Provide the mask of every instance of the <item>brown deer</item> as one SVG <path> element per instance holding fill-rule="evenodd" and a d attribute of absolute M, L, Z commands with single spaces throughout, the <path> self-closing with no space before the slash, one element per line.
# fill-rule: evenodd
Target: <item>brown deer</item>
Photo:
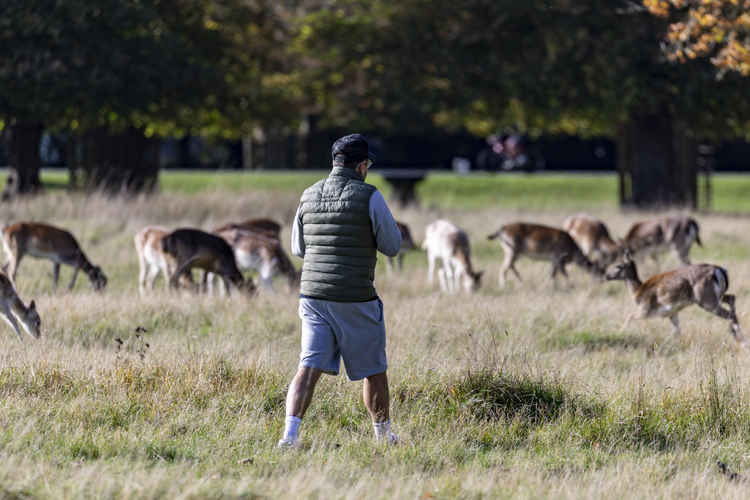
<path fill-rule="evenodd" d="M 245 280 L 237 267 L 233 251 L 229 244 L 219 236 L 196 229 L 182 228 L 170 233 L 162 238 L 162 251 L 175 259 L 175 269 L 169 279 L 170 287 L 174 289 L 178 287 L 178 281 L 181 275 L 188 272 L 193 268 L 198 268 L 208 272 L 218 274 L 223 280 L 227 294 L 230 292 L 230 284 L 251 296 L 255 291 L 255 286 L 252 279 Z"/>
<path fill-rule="evenodd" d="M 604 222 L 600 220 L 585 214 L 580 214 L 568 217 L 563 224 L 563 229 L 572 237 L 586 257 L 600 267 L 605 268 L 620 257 L 625 247 L 621 241 L 617 241 L 612 238 Z"/>
<path fill-rule="evenodd" d="M 665 252 L 671 248 L 676 254 L 682 264 L 690 264 L 689 254 L 691 246 L 694 242 L 702 246 L 699 234 L 699 225 L 693 218 L 686 216 L 666 216 L 659 218 L 635 223 L 631 227 L 624 240 L 625 245 L 632 253 L 634 257 L 649 256 L 655 259 L 658 254 Z"/>
<path fill-rule="evenodd" d="M 471 263 L 469 238 L 465 232 L 447 220 L 437 220 L 427 226 L 425 239 L 422 247 L 427 251 L 428 263 L 428 283 L 432 284 L 436 259 L 441 258 L 443 267 L 437 271 L 442 291 L 456 292 L 461 284 L 466 292 L 478 290 L 481 285 L 481 278 L 484 271 L 474 271 Z"/>
<path fill-rule="evenodd" d="M 737 342 L 744 346 L 747 344 L 742 335 L 735 308 L 735 296 L 727 293 L 729 285 L 729 276 L 724 268 L 709 264 L 687 265 L 652 277 L 643 282 L 639 279 L 637 269 L 629 251 L 626 251 L 623 262 L 612 266 L 605 276 L 609 280 L 621 280 L 625 282 L 638 310 L 627 317 L 623 329 L 634 316 L 643 319 L 653 317 L 668 317 L 672 323 L 674 335 L 680 335 L 678 313 L 684 308 L 694 304 L 713 314 L 730 321 L 730 332 Z M 722 303 L 728 304 L 728 310 L 722 307 Z"/>
<path fill-rule="evenodd" d="M 499 277 L 500 286 L 504 287 L 509 269 L 513 272 L 519 281 L 523 281 L 515 266 L 515 262 L 521 255 L 537 260 L 546 260 L 552 263 L 551 277 L 556 285 L 556 277 L 558 273 L 568 278 L 565 267 L 568 263 L 573 262 L 589 273 L 599 278 L 603 275 L 603 271 L 586 257 L 571 236 L 563 230 L 542 225 L 521 222 L 504 225 L 496 232 L 488 236 L 489 241 L 499 238 L 504 252 L 504 260 Z"/>
<path fill-rule="evenodd" d="M 236 263 L 241 270 L 253 269 L 258 271 L 260 276 L 260 286 L 273 291 L 273 278 L 278 274 L 286 276 L 290 290 L 294 289 L 299 287 L 300 274 L 294 267 L 289 257 L 283 248 L 279 239 L 258 232 L 234 229 L 227 229 L 215 233 L 230 244 L 234 252 Z M 213 280 L 211 276 L 206 277 L 210 286 Z"/>
<path fill-rule="evenodd" d="M 24 255 L 53 260 L 53 280 L 55 290 L 58 286 L 60 265 L 65 264 L 74 267 L 74 273 L 68 289 L 73 290 L 79 269 L 87 274 L 95 291 L 100 291 L 107 285 L 107 279 L 100 267 L 92 265 L 71 233 L 65 230 L 50 225 L 33 222 L 19 222 L 6 227 L 2 229 L 3 246 L 8 259 L 4 269 L 14 284 L 20 262 Z"/>
<path fill-rule="evenodd" d="M 253 219 L 249 219 L 242 222 L 234 223 L 228 223 L 222 226 L 216 228 L 212 231 L 217 234 L 229 230 L 239 230 L 250 231 L 263 234 L 272 238 L 280 239 L 280 235 L 282 226 L 274 220 L 267 218 L 255 218 Z"/>
<path fill-rule="evenodd" d="M 412 238 L 410 230 L 406 224 L 396 221 L 396 224 L 401 234 L 401 246 L 398 254 L 394 257 L 388 257 L 387 264 L 387 270 L 390 275 L 393 271 L 394 263 L 397 259 L 398 265 L 398 270 L 402 272 L 403 266 L 404 252 L 416 249 L 416 246 Z"/>
<path fill-rule="evenodd" d="M 139 291 L 142 296 L 148 290 L 153 290 L 155 281 L 160 272 L 163 273 L 165 285 L 169 290 L 169 278 L 176 268 L 176 261 L 172 256 L 164 252 L 162 248 L 162 239 L 170 232 L 162 227 L 147 226 L 135 235 L 134 242 L 139 262 Z M 190 273 L 185 273 L 180 276 L 180 285 L 195 291 L 197 286 L 193 281 Z"/>
<path fill-rule="evenodd" d="M 18 336 L 19 341 L 23 341 L 23 337 L 18 323 L 20 322 L 24 330 L 31 336 L 37 339 L 41 336 L 40 326 L 41 321 L 37 311 L 34 299 L 30 302 L 28 307 L 24 305 L 23 301 L 19 298 L 15 289 L 9 278 L 4 274 L 0 272 L 0 313 L 9 325 L 14 329 Z"/>

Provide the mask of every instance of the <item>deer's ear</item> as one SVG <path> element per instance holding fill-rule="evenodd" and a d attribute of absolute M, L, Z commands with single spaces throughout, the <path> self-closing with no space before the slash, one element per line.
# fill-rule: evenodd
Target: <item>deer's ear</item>
<path fill-rule="evenodd" d="M 30 310 L 31 309 L 35 309 L 35 301 L 32 299 L 29 305 Z"/>
<path fill-rule="evenodd" d="M 629 248 L 626 248 L 624 252 L 624 258 L 625 262 L 632 262 L 632 253 Z"/>

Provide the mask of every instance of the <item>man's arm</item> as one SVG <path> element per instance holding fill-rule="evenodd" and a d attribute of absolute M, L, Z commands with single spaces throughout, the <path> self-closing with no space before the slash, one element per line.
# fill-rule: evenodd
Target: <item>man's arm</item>
<path fill-rule="evenodd" d="M 293 221 L 291 239 L 291 250 L 294 255 L 301 258 L 304 258 L 305 252 L 305 246 L 302 227 L 302 224 L 300 216 L 301 204 L 298 208 Z"/>
<path fill-rule="evenodd" d="M 399 252 L 401 243 L 401 234 L 389 209 L 382 195 L 379 191 L 375 191 L 370 198 L 369 207 L 369 213 L 378 250 L 384 254 L 393 257 Z"/>

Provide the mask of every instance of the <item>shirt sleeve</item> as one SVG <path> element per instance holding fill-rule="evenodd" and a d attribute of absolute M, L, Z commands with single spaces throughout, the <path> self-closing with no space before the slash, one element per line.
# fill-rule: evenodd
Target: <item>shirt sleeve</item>
<path fill-rule="evenodd" d="M 401 233 L 382 195 L 379 191 L 375 191 L 372 195 L 369 202 L 369 213 L 378 251 L 388 256 L 395 256 L 399 252 L 401 244 Z"/>
<path fill-rule="evenodd" d="M 304 258 L 305 252 L 305 246 L 303 234 L 302 224 L 300 216 L 301 204 L 298 208 L 293 221 L 291 237 L 291 250 L 294 255 L 301 258 Z"/>

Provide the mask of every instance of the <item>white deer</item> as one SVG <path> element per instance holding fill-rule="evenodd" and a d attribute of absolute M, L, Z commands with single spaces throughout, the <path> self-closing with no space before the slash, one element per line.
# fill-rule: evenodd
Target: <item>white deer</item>
<path fill-rule="evenodd" d="M 27 307 L 19 297 L 10 279 L 4 274 L 0 272 L 0 313 L 5 321 L 14 329 L 18 336 L 19 341 L 23 341 L 23 337 L 18 322 L 30 336 L 38 339 L 41 335 L 40 326 L 41 322 L 33 299 Z"/>
<path fill-rule="evenodd" d="M 437 271 L 442 291 L 455 292 L 462 286 L 465 291 L 476 291 L 480 287 L 483 271 L 474 272 L 470 256 L 470 243 L 467 234 L 455 225 L 447 220 L 437 220 L 427 226 L 425 239 L 422 247 L 427 251 L 428 263 L 428 282 L 432 285 L 436 258 L 440 258 L 442 262 L 442 268 Z"/>

